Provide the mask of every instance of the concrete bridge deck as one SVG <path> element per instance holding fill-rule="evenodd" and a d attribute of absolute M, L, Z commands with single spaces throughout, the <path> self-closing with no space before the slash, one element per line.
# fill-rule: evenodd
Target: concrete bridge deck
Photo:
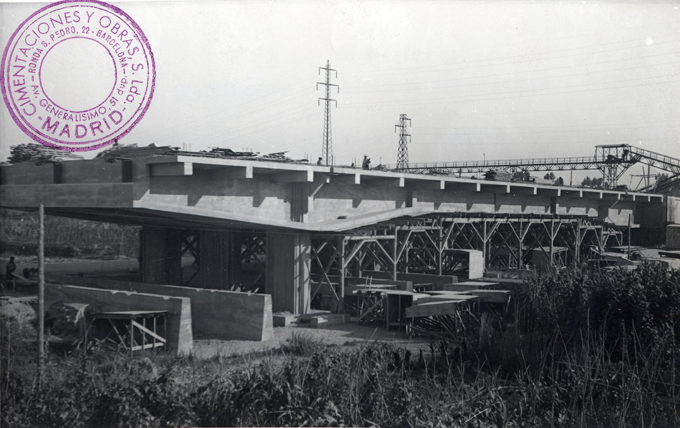
<path fill-rule="evenodd" d="M 462 178 L 311 165 L 296 163 L 214 158 L 178 155 L 127 157 L 108 162 L 102 159 L 68 161 L 38 165 L 30 162 L 0 166 L 0 208 L 32 209 L 43 203 L 48 214 L 119 223 L 170 227 L 224 229 L 285 229 L 303 232 L 339 232 L 372 225 L 397 218 L 439 214 L 463 215 L 580 216 L 622 226 L 635 221 L 636 207 L 661 203 L 664 196 L 652 194 L 479 180 Z"/>

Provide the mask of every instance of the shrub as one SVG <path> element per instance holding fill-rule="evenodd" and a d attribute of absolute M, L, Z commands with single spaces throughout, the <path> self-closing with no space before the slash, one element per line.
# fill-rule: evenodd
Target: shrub
<path fill-rule="evenodd" d="M 583 269 L 570 269 L 537 273 L 518 290 L 516 298 L 517 303 L 516 310 L 521 330 L 525 332 L 541 332 L 552 333 L 558 331 L 567 341 L 580 338 L 584 331 L 591 329 L 604 333 L 603 340 L 610 349 L 626 337 L 629 341 L 633 335 L 647 344 L 658 343 L 668 335 L 678 337 L 680 325 L 677 321 L 680 314 L 680 274 L 676 271 L 669 272 L 662 265 L 645 263 L 633 271 L 621 269 L 594 271 Z"/>

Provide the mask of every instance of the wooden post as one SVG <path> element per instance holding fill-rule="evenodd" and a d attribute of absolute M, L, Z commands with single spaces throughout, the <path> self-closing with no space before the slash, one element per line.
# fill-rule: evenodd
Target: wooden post
<path fill-rule="evenodd" d="M 437 275 L 441 276 L 443 272 L 442 263 L 443 265 L 443 251 L 444 247 L 443 236 L 443 225 L 439 224 L 438 230 L 437 253 Z"/>
<path fill-rule="evenodd" d="M 44 300 L 45 286 L 44 282 L 45 278 L 44 265 L 44 237 L 45 233 L 44 226 L 44 207 L 41 203 L 39 206 L 39 232 L 38 255 L 38 340 L 38 372 L 39 386 L 41 381 L 44 361 L 44 314 L 45 310 L 44 305 Z"/>
<path fill-rule="evenodd" d="M 629 214 L 628 221 L 628 231 L 627 229 L 628 234 L 627 238 L 628 242 L 628 246 L 627 251 L 628 257 L 630 260 L 631 254 L 631 223 L 632 219 L 631 218 L 631 214 Z"/>
<path fill-rule="evenodd" d="M 522 253 L 523 237 L 524 237 L 523 232 L 523 223 L 522 218 L 520 218 L 519 223 L 519 230 L 517 235 L 518 239 L 517 258 L 517 267 L 518 271 L 521 270 L 522 266 L 522 257 L 523 257 Z M 514 224 L 511 224 L 511 226 L 514 230 Z"/>
<path fill-rule="evenodd" d="M 397 264 L 398 246 L 398 242 L 396 230 L 395 231 L 392 249 L 392 257 L 393 261 L 392 270 L 392 275 L 394 280 L 397 280 Z"/>
<path fill-rule="evenodd" d="M 487 252 L 487 222 L 483 220 L 483 242 L 482 249 L 484 261 L 484 267 L 486 271 L 486 269 L 488 261 Z"/>
<path fill-rule="evenodd" d="M 575 258 L 574 262 L 575 266 L 580 266 L 580 249 L 582 241 L 581 231 L 582 225 L 582 220 L 580 219 L 579 218 L 576 224 L 576 231 L 575 235 L 576 237 L 575 254 Z"/>
<path fill-rule="evenodd" d="M 550 267 L 554 267 L 554 239 L 555 235 L 554 226 L 554 219 L 551 219 L 550 238 L 550 255 L 549 253 L 550 261 Z"/>
<path fill-rule="evenodd" d="M 344 313 L 345 286 L 346 279 L 345 278 L 346 274 L 345 263 L 345 256 L 346 246 L 345 235 L 339 238 L 338 244 L 340 247 L 340 290 L 338 306 L 336 313 Z"/>

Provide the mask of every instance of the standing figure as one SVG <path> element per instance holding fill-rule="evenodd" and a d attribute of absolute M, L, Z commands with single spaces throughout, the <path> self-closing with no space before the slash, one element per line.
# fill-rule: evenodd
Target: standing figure
<path fill-rule="evenodd" d="M 7 284 L 12 287 L 13 290 L 15 288 L 14 273 L 16 270 L 15 258 L 12 256 L 5 266 L 6 275 L 5 276 Z"/>
<path fill-rule="evenodd" d="M 370 169 L 370 165 L 371 161 L 365 154 L 364 157 L 362 165 L 363 169 L 367 170 Z"/>

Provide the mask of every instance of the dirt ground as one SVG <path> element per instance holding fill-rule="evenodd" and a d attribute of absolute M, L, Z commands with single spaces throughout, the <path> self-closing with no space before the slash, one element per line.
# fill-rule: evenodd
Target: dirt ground
<path fill-rule="evenodd" d="M 430 344 L 436 339 L 420 337 L 410 337 L 402 330 L 392 329 L 388 331 L 382 326 L 376 327 L 361 325 L 354 322 L 343 324 L 338 324 L 320 328 L 310 328 L 308 324 L 294 324 L 290 326 L 274 328 L 274 338 L 267 341 L 252 341 L 194 340 L 193 357 L 204 359 L 220 356 L 227 358 L 240 357 L 252 354 L 261 354 L 278 349 L 292 337 L 299 336 L 320 342 L 326 346 L 349 347 L 359 346 L 371 343 L 385 343 L 409 349 L 416 352 L 421 349 L 425 351 L 430 350 Z M 36 318 L 36 314 L 33 308 L 37 303 L 37 297 L 33 295 L 26 295 L 26 291 L 18 290 L 14 293 L 5 291 L 5 295 L 0 300 L 0 323 L 12 322 L 13 330 L 27 339 L 35 337 L 36 333 L 33 323 Z"/>
<path fill-rule="evenodd" d="M 355 322 L 335 325 L 322 328 L 308 328 L 304 324 L 274 328 L 274 338 L 268 341 L 259 342 L 247 341 L 194 340 L 194 356 L 201 358 L 209 358 L 219 355 L 226 357 L 242 356 L 247 354 L 265 352 L 279 348 L 290 338 L 297 335 L 320 342 L 327 346 L 349 347 L 365 345 L 371 343 L 384 343 L 416 351 L 421 349 L 428 350 L 431 342 L 435 339 L 420 337 L 410 337 L 402 330 L 393 329 L 388 331 L 383 327 L 375 327 L 360 325 Z"/>
<path fill-rule="evenodd" d="M 419 337 L 411 338 L 402 330 L 394 329 L 387 331 L 383 326 L 375 327 L 360 325 L 355 322 L 340 324 L 311 329 L 308 324 L 295 324 L 291 326 L 274 328 L 274 338 L 264 342 L 247 341 L 194 340 L 193 355 L 199 358 L 211 358 L 216 356 L 233 357 L 256 353 L 258 354 L 277 349 L 294 335 L 301 335 L 330 346 L 349 347 L 376 342 L 386 343 L 415 350 L 429 350 L 429 345 L 436 339 Z M 115 260 L 84 260 L 47 258 L 45 268 L 48 277 L 72 274 L 79 272 L 85 275 L 107 273 L 126 273 L 137 268 L 137 261 L 123 258 Z M 31 304 L 37 305 L 36 286 L 27 284 L 18 284 L 13 291 L 3 290 L 2 294 L 10 300 L 2 299 L 0 307 L 0 322 L 10 319 L 15 320 L 22 326 L 27 326 L 28 330 L 22 330 L 22 334 L 36 331 L 30 323 L 36 316 Z M 17 257 L 18 273 L 25 267 L 37 266 L 37 259 L 33 257 Z M 0 259 L 4 266 L 7 259 Z"/>

